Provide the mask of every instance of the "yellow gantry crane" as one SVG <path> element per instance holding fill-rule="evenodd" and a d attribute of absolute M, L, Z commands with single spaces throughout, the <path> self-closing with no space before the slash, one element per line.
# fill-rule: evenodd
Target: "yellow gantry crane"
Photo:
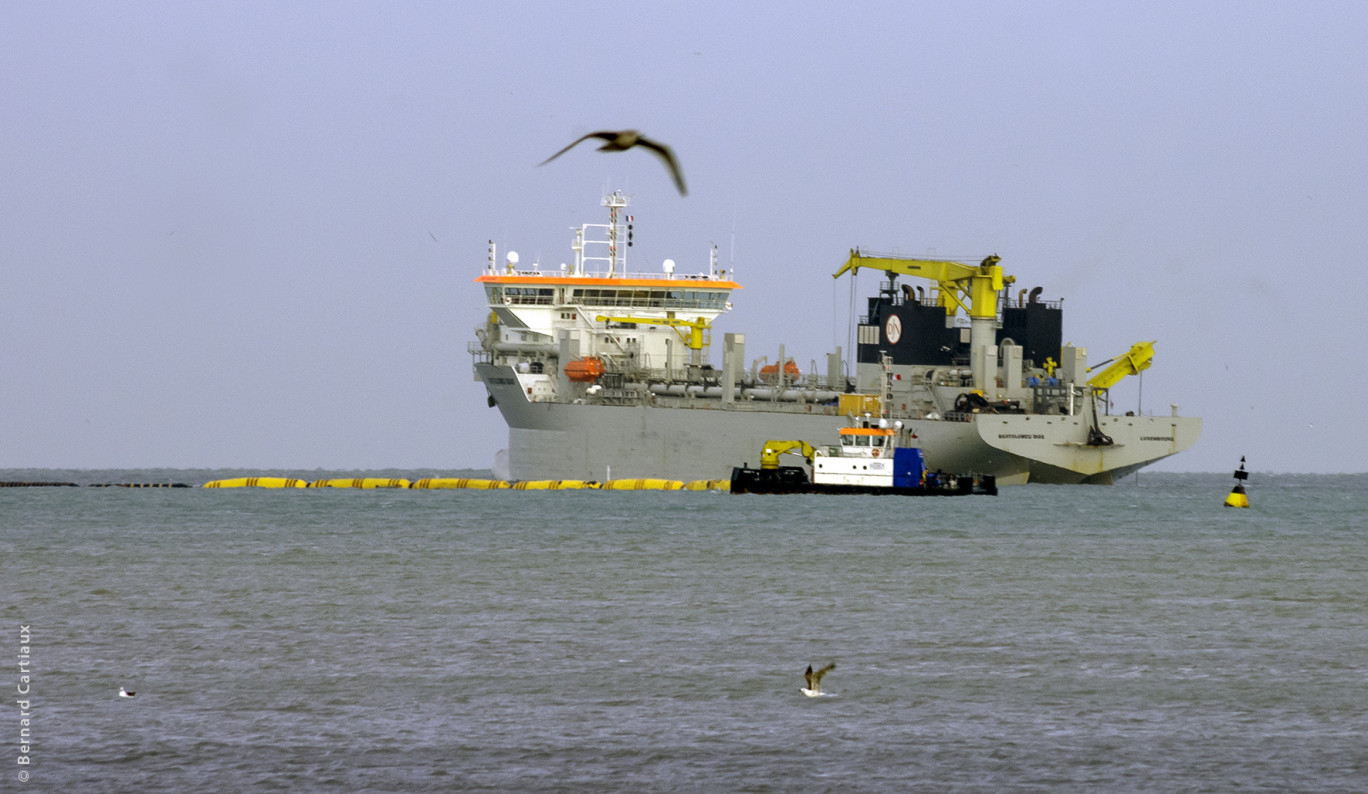
<path fill-rule="evenodd" d="M 919 259 L 885 255 L 870 256 L 852 248 L 848 260 L 832 277 L 837 278 L 845 272 L 857 273 L 860 268 L 878 269 L 891 274 L 890 283 L 899 275 L 916 276 L 934 281 L 938 287 L 938 304 L 944 308 L 948 317 L 955 316 L 962 307 L 967 311 L 970 321 L 970 365 L 975 389 L 985 392 L 991 385 L 996 365 L 995 352 L 999 294 L 1006 286 L 1015 282 L 1015 277 L 1003 274 L 998 255 L 988 256 L 977 266 L 946 260 Z"/>
<path fill-rule="evenodd" d="M 988 256 L 977 266 L 946 260 L 920 259 L 886 255 L 866 255 L 858 249 L 851 249 L 849 259 L 832 277 L 837 278 L 848 271 L 855 275 L 861 268 L 877 269 L 895 275 L 916 276 L 937 282 L 939 295 L 938 302 L 952 316 L 963 308 L 970 318 L 990 318 L 996 320 L 998 294 L 1006 286 L 1015 282 L 1015 277 L 1003 273 L 998 255 Z"/>
<path fill-rule="evenodd" d="M 921 277 L 935 282 L 938 288 L 938 303 L 951 317 L 964 308 L 971 321 L 971 348 L 994 344 L 999 294 L 1006 287 L 1015 282 L 1015 277 L 1003 273 L 998 255 L 987 256 L 978 266 L 947 260 L 921 259 L 888 255 L 868 255 L 857 249 L 851 249 L 848 260 L 832 277 L 837 278 L 847 272 L 856 273 L 861 268 L 881 270 L 895 276 L 904 275 Z M 1138 342 L 1127 353 L 1102 362 L 1087 371 L 1111 364 L 1089 380 L 1087 385 L 1096 390 L 1109 389 L 1128 375 L 1135 375 L 1149 367 L 1154 356 L 1153 342 Z M 981 389 L 979 365 L 975 362 L 975 385 Z M 1052 373 L 1054 362 L 1047 359 L 1046 370 Z"/>

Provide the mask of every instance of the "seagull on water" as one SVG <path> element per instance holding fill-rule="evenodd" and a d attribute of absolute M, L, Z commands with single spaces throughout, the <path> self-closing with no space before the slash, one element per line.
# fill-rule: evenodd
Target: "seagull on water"
<path fill-rule="evenodd" d="M 824 675 L 835 668 L 836 664 L 832 662 L 818 670 L 814 671 L 811 665 L 808 666 L 804 675 L 806 687 L 801 689 L 801 692 L 808 697 L 818 697 L 822 695 L 821 685 L 821 681 Z"/>
<path fill-rule="evenodd" d="M 544 165 L 555 159 L 580 143 L 591 138 L 599 138 L 606 142 L 597 150 L 612 152 L 625 151 L 636 146 L 641 146 L 650 150 L 662 159 L 668 168 L 681 195 L 687 195 L 684 179 L 672 151 L 668 146 L 644 137 L 637 130 L 625 130 L 621 131 L 600 131 L 587 134 L 576 140 L 538 165 Z"/>
<path fill-rule="evenodd" d="M 120 687 L 119 693 L 119 697 L 124 698 L 131 698 L 136 696 L 136 692 L 127 691 L 124 687 Z"/>

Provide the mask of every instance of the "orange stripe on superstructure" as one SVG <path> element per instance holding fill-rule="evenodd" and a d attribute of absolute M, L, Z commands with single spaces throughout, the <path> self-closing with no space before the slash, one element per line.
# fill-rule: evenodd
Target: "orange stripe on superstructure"
<path fill-rule="evenodd" d="M 500 276 L 482 275 L 473 280 L 478 283 L 548 286 L 610 286 L 633 287 L 662 287 L 722 290 L 743 289 L 742 285 L 732 281 L 720 281 L 682 278 L 672 279 L 638 279 L 554 276 Z"/>

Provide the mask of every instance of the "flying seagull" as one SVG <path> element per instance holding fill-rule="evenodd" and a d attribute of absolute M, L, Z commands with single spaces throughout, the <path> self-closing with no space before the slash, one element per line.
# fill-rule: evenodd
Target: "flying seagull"
<path fill-rule="evenodd" d="M 131 698 L 135 696 L 137 692 L 132 692 L 128 691 L 122 686 L 119 691 L 119 697 L 126 698 Z"/>
<path fill-rule="evenodd" d="M 669 147 L 645 137 L 635 130 L 603 131 L 595 132 L 582 136 L 538 165 L 545 165 L 580 143 L 591 138 L 599 138 L 606 142 L 597 150 L 610 152 L 625 151 L 636 146 L 641 146 L 650 150 L 662 159 L 668 168 L 681 195 L 688 195 L 683 177 L 673 153 Z"/>
<path fill-rule="evenodd" d="M 824 675 L 835 668 L 836 664 L 833 661 L 815 672 L 810 664 L 804 673 L 806 687 L 801 690 L 803 694 L 809 697 L 817 697 L 822 695 L 821 685 L 821 681 Z"/>

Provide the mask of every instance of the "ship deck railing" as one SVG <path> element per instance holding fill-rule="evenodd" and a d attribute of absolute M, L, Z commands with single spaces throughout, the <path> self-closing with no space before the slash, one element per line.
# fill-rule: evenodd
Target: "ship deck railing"
<path fill-rule="evenodd" d="M 715 398 L 656 395 L 651 399 L 638 395 L 599 395 L 593 404 L 638 406 L 647 404 L 656 408 L 802 414 L 809 415 L 841 416 L 838 404 L 774 400 L 739 400 L 727 403 Z M 947 412 L 941 415 L 944 421 L 957 422 L 972 422 L 975 414 L 960 412 Z M 903 420 L 926 420 L 926 412 L 895 412 L 891 418 Z"/>
<path fill-rule="evenodd" d="M 678 299 L 658 299 L 631 297 L 620 297 L 616 299 L 607 299 L 601 298 L 590 300 L 579 298 L 567 300 L 566 305 L 580 307 L 587 311 L 606 309 L 630 308 L 635 309 L 653 309 L 673 311 L 722 311 L 725 307 L 725 302 L 720 302 L 716 305 L 700 305 L 699 301 Z"/>
<path fill-rule="evenodd" d="M 714 410 L 750 412 L 771 412 L 814 414 L 834 416 L 840 416 L 838 405 L 807 402 L 763 400 L 738 400 L 728 403 L 716 398 L 670 396 L 666 395 L 655 395 L 655 399 L 648 402 L 654 407 L 665 408 Z M 649 401 L 637 399 L 621 404 L 643 404 Z"/>
<path fill-rule="evenodd" d="M 481 342 L 476 341 L 474 342 L 468 342 L 467 349 L 472 356 L 475 364 L 489 364 L 493 362 L 493 355 L 491 351 L 486 350 Z"/>
<path fill-rule="evenodd" d="M 723 311 L 726 307 L 725 300 L 714 301 L 710 304 L 688 299 L 669 299 L 640 297 L 594 298 L 572 297 L 558 303 L 550 295 L 506 295 L 505 300 L 488 303 L 490 309 L 497 309 L 506 305 L 531 306 L 545 306 L 558 305 L 582 308 L 586 311 L 602 309 L 653 309 L 671 311 Z"/>
<path fill-rule="evenodd" d="M 730 280 L 727 276 L 702 273 L 683 274 L 679 273 L 668 274 L 660 271 L 652 272 L 626 272 L 584 271 L 570 272 L 557 270 L 523 269 L 510 270 L 504 269 L 486 269 L 485 276 L 529 278 L 568 279 L 603 279 L 701 282 L 725 282 Z"/>
<path fill-rule="evenodd" d="M 880 296 L 891 296 L 893 305 L 906 305 L 917 304 L 928 309 L 940 306 L 938 290 L 934 288 L 922 290 L 920 294 L 908 295 L 907 288 L 912 286 L 914 293 L 917 286 L 906 283 L 896 283 L 886 280 L 880 282 Z M 1009 294 L 999 296 L 998 303 L 999 314 L 1003 308 L 1023 308 L 1032 304 L 1040 305 L 1050 309 L 1061 310 L 1063 299 L 1045 299 L 1037 297 L 1033 300 L 1019 294 L 1013 295 Z"/>

